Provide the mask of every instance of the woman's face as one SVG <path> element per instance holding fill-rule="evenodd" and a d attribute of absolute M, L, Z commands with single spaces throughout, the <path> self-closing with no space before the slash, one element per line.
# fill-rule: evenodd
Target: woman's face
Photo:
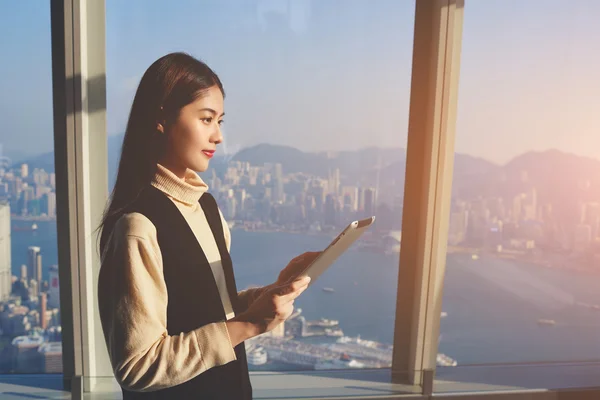
<path fill-rule="evenodd" d="M 223 120 L 224 110 L 224 101 L 222 93 L 217 86 L 213 86 L 204 93 L 202 97 L 182 108 L 176 120 L 167 126 L 165 133 L 167 137 L 165 154 L 160 163 L 182 178 L 187 168 L 202 173 L 208 169 L 209 161 L 213 156 L 217 146 L 223 139 L 220 126 Z"/>

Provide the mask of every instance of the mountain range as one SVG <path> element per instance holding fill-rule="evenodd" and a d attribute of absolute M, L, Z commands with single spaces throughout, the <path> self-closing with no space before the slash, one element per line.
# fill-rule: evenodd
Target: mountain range
<path fill-rule="evenodd" d="M 585 201 L 600 201 L 600 160 L 580 156 L 555 150 L 541 152 L 530 152 L 517 156 L 505 165 L 498 165 L 483 159 L 456 152 L 454 166 L 453 191 L 455 196 L 466 199 L 482 196 L 498 196 L 509 198 L 532 187 L 536 187 L 539 202 L 547 202 L 560 206 L 572 205 L 576 202 Z M 265 144 L 261 144 L 243 149 L 234 155 L 216 155 L 211 164 L 219 176 L 224 175 L 229 161 L 242 161 L 259 166 L 265 163 L 281 163 L 284 173 L 303 172 L 327 178 L 332 170 L 339 168 L 343 184 L 354 184 L 374 186 L 378 178 L 380 187 L 392 185 L 401 191 L 404 183 L 406 156 L 406 150 L 402 148 L 394 148 L 384 149 L 373 147 L 355 151 L 323 152 L 305 152 L 291 147 Z M 111 188 L 113 183 L 122 140 L 122 136 L 110 136 L 108 142 L 109 174 Z M 53 153 L 45 153 L 33 158 L 21 161 L 30 164 L 30 169 L 43 168 L 48 171 L 53 171 L 54 162 Z"/>

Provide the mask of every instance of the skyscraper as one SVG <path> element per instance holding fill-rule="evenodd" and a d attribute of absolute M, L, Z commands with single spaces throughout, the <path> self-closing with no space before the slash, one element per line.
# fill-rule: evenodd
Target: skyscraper
<path fill-rule="evenodd" d="M 34 246 L 30 246 L 28 249 L 28 271 L 27 275 L 28 279 L 35 279 L 39 283 L 41 280 L 41 274 L 42 270 L 41 263 L 41 251 L 40 247 Z"/>
<path fill-rule="evenodd" d="M 59 283 L 58 270 L 58 266 L 52 265 L 49 269 L 49 283 L 50 285 L 48 295 L 49 295 L 48 300 L 48 308 L 59 308 L 60 301 L 59 292 Z"/>
<path fill-rule="evenodd" d="M 371 216 L 375 215 L 376 209 L 377 193 L 376 189 L 372 188 L 371 188 L 364 190 L 364 205 L 365 215 L 370 216 Z"/>
<path fill-rule="evenodd" d="M 337 168 L 332 171 L 330 169 L 329 174 L 329 179 L 328 184 L 329 194 L 339 195 L 340 185 L 340 170 L 341 169 Z"/>
<path fill-rule="evenodd" d="M 47 327 L 47 296 L 46 292 L 41 294 L 40 302 L 41 306 L 40 325 L 42 329 L 46 329 Z"/>
<path fill-rule="evenodd" d="M 282 164 L 276 163 L 274 167 L 274 202 L 284 202 L 283 176 Z"/>
<path fill-rule="evenodd" d="M 324 220 L 326 225 L 335 226 L 337 225 L 337 213 L 338 209 L 337 204 L 337 200 L 335 196 L 330 194 L 326 196 L 325 205 Z"/>
<path fill-rule="evenodd" d="M 56 194 L 53 192 L 49 192 L 45 194 L 44 194 L 42 198 L 42 212 L 46 213 L 49 217 L 55 217 L 56 215 Z"/>
<path fill-rule="evenodd" d="M 10 206 L 6 203 L 0 203 L 0 301 L 6 301 L 10 295 L 12 283 L 11 280 L 11 233 Z"/>

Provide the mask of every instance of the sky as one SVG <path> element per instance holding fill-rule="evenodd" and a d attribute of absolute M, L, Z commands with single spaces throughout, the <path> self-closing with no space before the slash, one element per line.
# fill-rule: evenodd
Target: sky
<path fill-rule="evenodd" d="M 219 75 L 226 89 L 225 152 L 235 152 L 241 148 L 265 142 L 292 146 L 307 151 L 354 150 L 366 147 L 405 147 L 408 122 L 415 1 L 403 0 L 130 0 L 106 0 L 107 38 L 107 122 L 109 135 L 122 134 L 136 86 L 148 65 L 170 51 L 185 51 L 207 62 Z M 459 90 L 456 150 L 502 164 L 521 153 L 553 148 L 600 159 L 600 63 L 600 0 L 466 0 Z M 0 117 L 3 122 L 0 140 L 5 152 L 35 154 L 52 150 L 52 105 L 49 1 L 45 0 L 0 0 L 0 37 L 13 38 L 0 44 Z"/>

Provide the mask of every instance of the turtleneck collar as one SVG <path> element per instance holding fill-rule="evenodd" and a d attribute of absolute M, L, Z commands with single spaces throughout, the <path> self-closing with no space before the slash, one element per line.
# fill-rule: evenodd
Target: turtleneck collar
<path fill-rule="evenodd" d="M 177 176 L 171 171 L 160 164 L 157 164 L 157 171 L 152 181 L 152 185 L 166 194 L 174 200 L 188 206 L 196 206 L 200 198 L 209 188 L 202 179 L 191 169 L 187 169 L 183 180 Z"/>

